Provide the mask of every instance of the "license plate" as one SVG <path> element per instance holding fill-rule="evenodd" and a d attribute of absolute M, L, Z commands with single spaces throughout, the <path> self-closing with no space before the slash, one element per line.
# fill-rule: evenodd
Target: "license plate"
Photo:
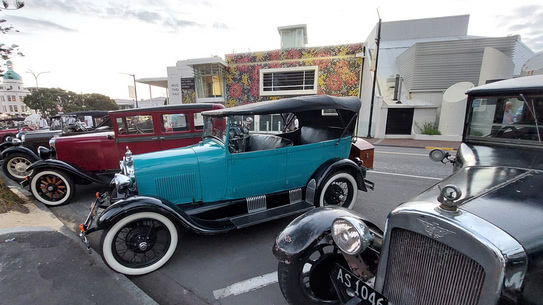
<path fill-rule="evenodd" d="M 335 264 L 332 268 L 330 276 L 335 288 L 342 303 L 353 302 L 353 299 L 358 298 L 360 302 L 356 303 L 350 303 L 348 304 L 367 305 L 387 305 L 388 301 L 385 297 L 376 291 L 370 286 L 366 284 L 352 273 L 343 267 L 337 264 Z"/>

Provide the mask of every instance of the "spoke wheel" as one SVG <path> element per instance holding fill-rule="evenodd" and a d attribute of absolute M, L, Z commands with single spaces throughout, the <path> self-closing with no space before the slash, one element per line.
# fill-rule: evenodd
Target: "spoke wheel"
<path fill-rule="evenodd" d="M 4 172 L 10 179 L 18 182 L 23 181 L 26 176 L 30 176 L 32 174 L 32 170 L 28 171 L 26 170 L 28 166 L 30 166 L 35 160 L 27 155 L 20 153 L 15 153 L 7 156 L 4 160 L 2 165 Z"/>
<path fill-rule="evenodd" d="M 288 264 L 279 261 L 278 269 L 279 285 L 284 296 L 290 304 L 340 304 L 339 300 L 331 280 L 329 276 L 332 266 L 336 263 L 346 267 L 347 265 L 343 257 L 336 247 L 332 245 L 318 245 L 300 261 L 292 262 Z"/>
<path fill-rule="evenodd" d="M 101 246 L 104 260 L 112 269 L 118 272 L 130 275 L 142 275 L 153 271 L 159 268 L 166 263 L 173 254 L 177 245 L 178 237 L 176 228 L 172 221 L 163 215 L 151 212 L 142 212 L 127 216 L 119 221 L 104 233 Z"/>
<path fill-rule="evenodd" d="M 331 175 L 326 181 L 321 190 L 319 202 L 320 206 L 327 206 L 331 205 L 335 206 L 339 206 L 347 208 L 351 208 L 356 201 L 358 188 L 356 180 L 349 172 L 338 172 Z"/>
<path fill-rule="evenodd" d="M 67 203 L 74 195 L 74 188 L 75 186 L 71 178 L 63 172 L 54 170 L 48 170 L 46 171 L 42 171 L 33 176 L 31 180 L 31 190 L 36 199 L 48 206 L 55 206 Z"/>

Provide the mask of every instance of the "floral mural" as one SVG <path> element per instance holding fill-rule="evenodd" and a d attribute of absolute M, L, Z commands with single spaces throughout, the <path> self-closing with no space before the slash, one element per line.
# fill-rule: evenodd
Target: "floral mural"
<path fill-rule="evenodd" d="M 317 94 L 324 94 L 338 96 L 359 96 L 359 78 L 362 60 L 354 55 L 363 51 L 363 44 L 349 44 L 323 47 L 286 49 L 269 51 L 226 55 L 226 60 L 229 66 L 228 70 L 225 76 L 226 86 L 227 107 L 273 99 L 285 98 L 290 96 L 260 96 L 259 84 L 260 69 L 297 67 L 302 66 L 318 66 L 318 77 Z"/>
<path fill-rule="evenodd" d="M 196 101 L 196 94 L 195 89 L 182 89 L 182 103 L 184 104 L 191 103 L 195 103 Z"/>

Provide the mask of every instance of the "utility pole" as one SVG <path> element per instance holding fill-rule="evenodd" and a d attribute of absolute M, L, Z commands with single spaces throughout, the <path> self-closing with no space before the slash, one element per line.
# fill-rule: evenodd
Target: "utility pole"
<path fill-rule="evenodd" d="M 378 11 L 377 11 L 379 18 L 378 27 L 378 31 L 376 41 L 376 45 L 375 66 L 373 76 L 374 76 L 373 81 L 373 85 L 372 89 L 369 119 L 367 138 L 371 138 L 371 131 L 373 112 L 374 105 L 375 91 L 377 77 L 378 59 L 380 42 L 381 38 L 381 25 L 382 21 Z"/>
<path fill-rule="evenodd" d="M 134 92 L 136 104 L 135 105 L 136 108 L 139 108 L 138 105 L 137 93 L 136 82 L 135 74 L 123 73 L 121 71 L 121 74 L 128 75 L 133 77 L 134 87 Z"/>

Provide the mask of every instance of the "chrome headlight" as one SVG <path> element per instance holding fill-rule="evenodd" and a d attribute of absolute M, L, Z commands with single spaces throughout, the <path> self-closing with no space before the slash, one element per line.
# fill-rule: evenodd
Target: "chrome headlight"
<path fill-rule="evenodd" d="M 24 141 L 20 141 L 22 140 L 16 138 L 12 138 L 11 141 L 12 144 L 17 145 L 22 143 Z"/>
<path fill-rule="evenodd" d="M 21 143 L 22 142 L 25 142 L 26 135 L 24 133 L 20 138 Z"/>
<path fill-rule="evenodd" d="M 126 148 L 127 150 L 123 159 L 119 164 L 120 165 L 121 173 L 126 176 L 130 177 L 134 177 L 135 176 L 134 169 L 132 154 L 128 147 L 128 145 Z"/>
<path fill-rule="evenodd" d="M 373 239 L 368 227 L 366 225 L 362 220 L 352 217 L 347 216 L 338 218 L 333 222 L 332 229 L 332 238 L 341 251 L 349 255 L 357 255 L 366 249 L 370 244 Z"/>
<path fill-rule="evenodd" d="M 56 138 L 57 137 L 54 137 L 49 140 L 49 145 L 51 148 L 56 150 L 55 144 Z"/>
<path fill-rule="evenodd" d="M 118 191 L 119 190 L 123 190 L 131 186 L 132 180 L 131 178 L 122 174 L 116 173 L 113 179 L 113 181 Z"/>

